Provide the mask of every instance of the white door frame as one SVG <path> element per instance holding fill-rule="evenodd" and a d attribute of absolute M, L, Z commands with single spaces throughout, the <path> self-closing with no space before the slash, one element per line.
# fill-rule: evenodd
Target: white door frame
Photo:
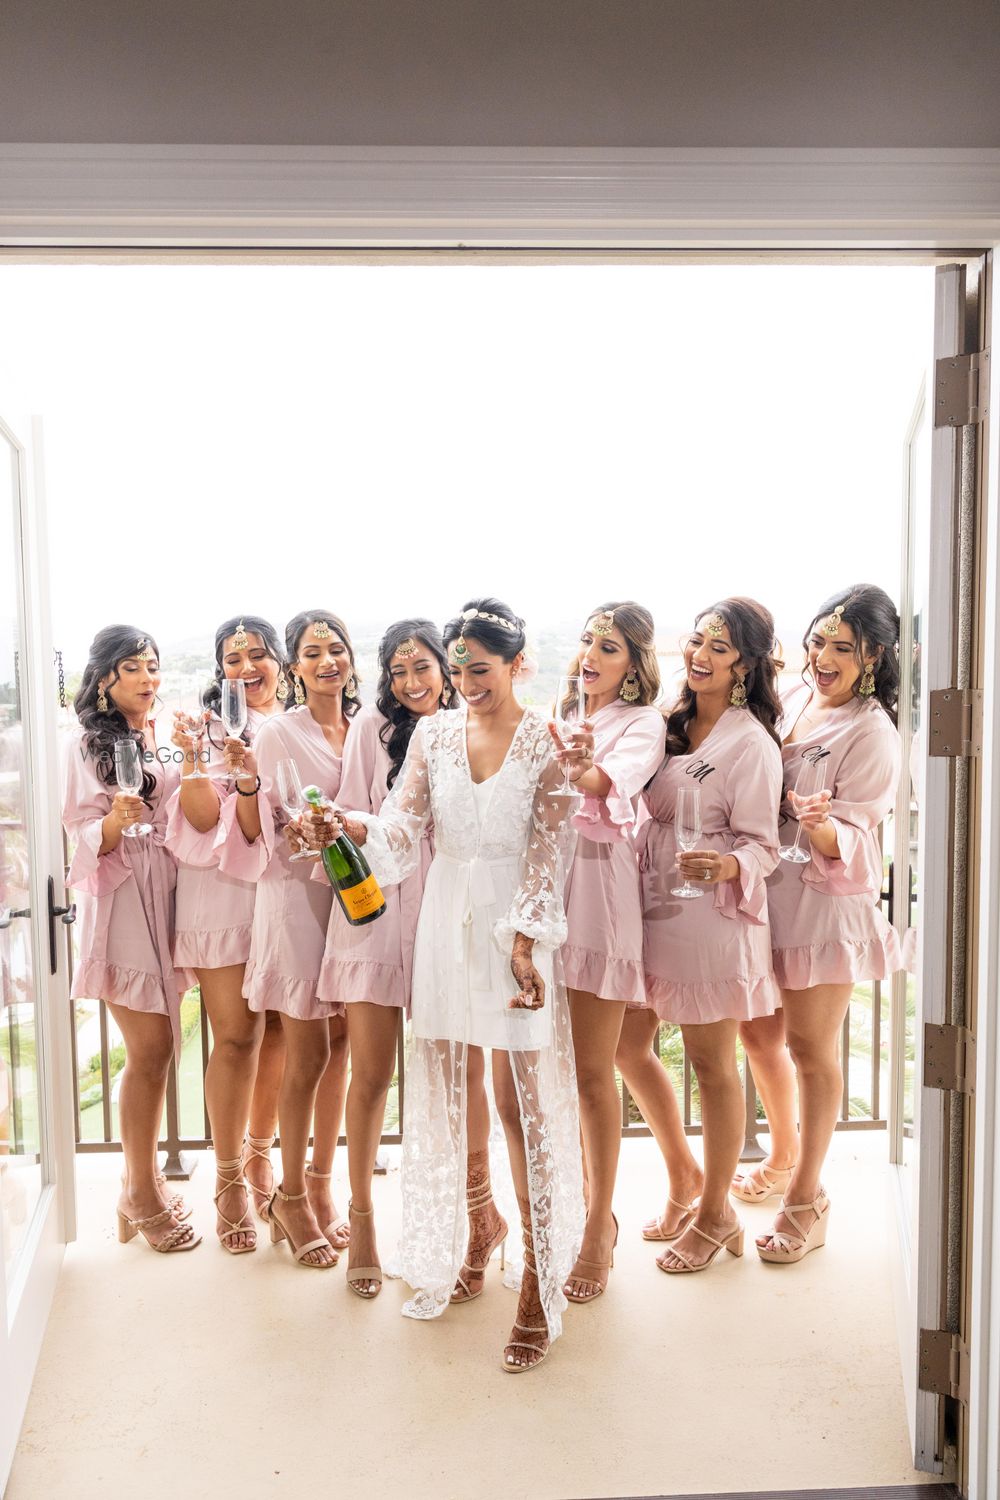
<path fill-rule="evenodd" d="M 0 145 L 0 289 L 3 258 L 22 259 L 43 247 L 67 259 L 88 248 L 118 259 L 142 249 L 279 255 L 283 250 L 344 251 L 372 260 L 387 249 L 489 254 L 490 250 L 676 252 L 680 259 L 760 251 L 830 259 L 839 251 L 913 252 L 921 256 L 985 252 L 1000 246 L 1000 149 L 484 149 L 37 145 Z M 980 1331 L 973 1348 L 969 1494 L 972 1500 L 1000 1496 L 1000 1460 L 994 1415 L 1000 1408 L 1000 1023 L 995 1012 L 1000 968 L 1000 735 L 994 704 L 1000 702 L 1000 437 L 996 420 L 990 425 L 987 491 L 986 709 L 983 752 L 984 820 L 981 860 L 978 1065 L 972 1327 Z M 993 361 L 992 410 L 1000 412 L 997 359 Z"/>

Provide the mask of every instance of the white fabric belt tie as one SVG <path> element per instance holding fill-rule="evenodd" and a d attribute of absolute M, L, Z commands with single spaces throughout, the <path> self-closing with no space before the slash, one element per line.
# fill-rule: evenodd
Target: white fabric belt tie
<path fill-rule="evenodd" d="M 490 951 L 493 945 L 492 926 L 488 911 L 496 902 L 496 890 L 492 872 L 494 868 L 508 869 L 519 864 L 517 856 L 491 861 L 476 856 L 470 860 L 462 860 L 437 851 L 434 857 L 453 865 L 459 873 L 454 890 L 453 929 L 453 959 L 460 968 L 468 963 L 471 988 L 483 991 L 491 989 Z"/>

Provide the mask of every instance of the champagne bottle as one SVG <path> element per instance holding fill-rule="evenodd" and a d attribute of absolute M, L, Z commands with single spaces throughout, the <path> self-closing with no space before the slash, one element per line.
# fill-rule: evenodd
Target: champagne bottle
<path fill-rule="evenodd" d="M 339 838 L 322 850 L 322 859 L 326 873 L 345 916 L 351 925 L 363 925 L 375 920 L 387 909 L 384 896 L 363 854 L 343 831 Z M 324 805 L 324 799 L 319 787 L 309 786 L 303 789 L 303 796 L 313 807 L 320 808 Z"/>

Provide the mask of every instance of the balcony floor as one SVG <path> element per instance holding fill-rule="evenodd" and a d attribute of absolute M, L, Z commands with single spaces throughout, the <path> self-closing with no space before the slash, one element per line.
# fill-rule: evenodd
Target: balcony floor
<path fill-rule="evenodd" d="M 637 1229 L 661 1199 L 663 1173 L 651 1141 L 625 1141 L 616 1205 L 623 1232 L 607 1294 L 592 1306 L 568 1309 L 565 1332 L 544 1368 L 523 1379 L 508 1379 L 497 1363 L 516 1303 L 495 1274 L 483 1298 L 429 1326 L 398 1317 L 405 1289 L 392 1281 L 370 1306 L 347 1292 L 342 1270 L 306 1275 L 262 1234 L 257 1254 L 230 1259 L 210 1236 L 212 1175 L 206 1158 L 185 1187 L 206 1241 L 191 1255 L 156 1257 L 139 1242 L 120 1247 L 112 1229 L 119 1157 L 79 1158 L 80 1239 L 68 1251 L 6 1500 L 73 1500 L 99 1494 L 109 1500 L 255 1500 L 261 1496 L 433 1496 L 435 1500 L 546 1500 L 885 1485 L 932 1480 L 910 1468 L 890 1278 L 886 1136 L 875 1132 L 838 1135 L 826 1179 L 835 1206 L 828 1246 L 794 1268 L 771 1269 L 753 1254 L 724 1258 L 704 1276 L 667 1279 Z M 387 1250 L 398 1220 L 398 1173 L 376 1180 L 375 1201 Z M 769 1223 L 769 1207 L 745 1209 L 746 1228 L 756 1234 Z"/>

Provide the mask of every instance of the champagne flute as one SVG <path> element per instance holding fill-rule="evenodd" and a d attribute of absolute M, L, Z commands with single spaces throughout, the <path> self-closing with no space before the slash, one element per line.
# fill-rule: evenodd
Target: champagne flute
<path fill-rule="evenodd" d="M 678 789 L 674 817 L 675 838 L 677 846 L 684 852 L 691 852 L 697 848 L 702 838 L 701 793 L 700 785 L 694 784 Z M 691 885 L 689 878 L 685 876 L 683 885 L 671 890 L 672 895 L 686 899 L 700 898 L 705 892 Z"/>
<path fill-rule="evenodd" d="M 134 739 L 116 741 L 114 754 L 116 779 L 119 789 L 130 796 L 138 796 L 142 790 L 143 772 L 140 748 Z M 148 834 L 152 831 L 152 825 L 146 822 L 128 824 L 122 831 L 122 836 L 137 837 Z"/>
<path fill-rule="evenodd" d="M 175 711 L 175 718 L 179 726 L 189 734 L 194 743 L 193 758 L 193 769 L 185 779 L 208 779 L 206 774 L 201 768 L 202 744 L 205 731 L 205 721 L 202 713 L 189 714 L 181 703 Z"/>
<path fill-rule="evenodd" d="M 799 770 L 794 791 L 797 798 L 804 798 L 812 796 L 823 790 L 824 773 L 822 763 L 811 760 L 803 760 Z M 802 824 L 798 823 L 794 843 L 779 848 L 779 857 L 789 862 L 798 863 L 808 863 L 811 859 L 811 849 L 801 849 Z"/>
<path fill-rule="evenodd" d="M 276 782 L 279 798 L 290 820 L 298 820 L 308 808 L 296 762 L 291 758 L 278 761 L 276 768 Z M 288 856 L 291 862 L 320 858 L 319 851 L 309 850 L 301 850 Z"/>
<path fill-rule="evenodd" d="M 586 718 L 586 707 L 583 677 L 576 675 L 560 676 L 557 685 L 554 716 L 563 743 L 567 744 L 572 733 Z M 563 784 L 557 794 L 574 800 L 582 798 L 570 780 L 568 764 L 563 762 Z"/>
<path fill-rule="evenodd" d="M 224 678 L 221 684 L 221 692 L 220 715 L 228 737 L 236 740 L 240 740 L 248 721 L 245 682 L 241 679 Z M 236 775 L 242 774 L 237 770 Z"/>

